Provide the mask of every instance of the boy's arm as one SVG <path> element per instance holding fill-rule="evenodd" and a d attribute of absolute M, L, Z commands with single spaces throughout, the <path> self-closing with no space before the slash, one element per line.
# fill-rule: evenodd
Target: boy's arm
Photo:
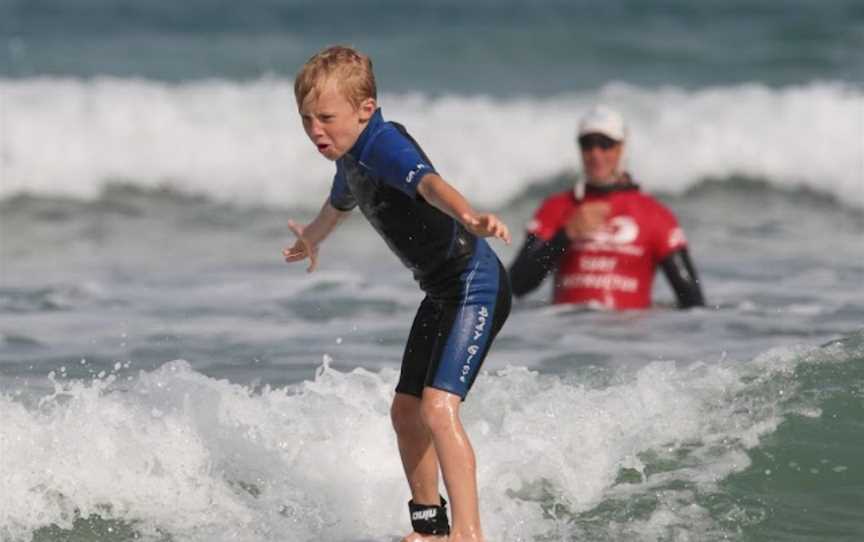
<path fill-rule="evenodd" d="M 340 211 L 331 205 L 328 198 L 315 218 L 305 228 L 289 220 L 288 226 L 297 237 L 295 244 L 290 248 L 282 249 L 286 262 L 291 263 L 309 258 L 311 262 L 306 272 L 312 272 L 317 266 L 317 258 L 318 246 L 335 228 L 343 219 L 349 215 L 351 211 Z"/>
<path fill-rule="evenodd" d="M 494 236 L 509 244 L 511 239 L 509 229 L 496 215 L 489 213 L 479 213 L 474 210 L 464 196 L 437 174 L 428 172 L 421 180 L 417 188 L 421 196 L 429 203 L 459 221 L 470 231 L 476 235 L 484 237 Z"/>

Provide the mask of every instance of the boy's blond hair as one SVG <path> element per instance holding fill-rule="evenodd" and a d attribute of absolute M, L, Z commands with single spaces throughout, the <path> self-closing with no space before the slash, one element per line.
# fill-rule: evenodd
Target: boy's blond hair
<path fill-rule="evenodd" d="M 323 84 L 331 77 L 335 77 L 340 90 L 356 109 L 367 98 L 377 99 L 377 90 L 371 61 L 369 57 L 350 47 L 337 45 L 328 47 L 311 57 L 303 66 L 295 79 L 294 86 L 295 98 L 299 109 L 309 93 L 320 89 Z"/>

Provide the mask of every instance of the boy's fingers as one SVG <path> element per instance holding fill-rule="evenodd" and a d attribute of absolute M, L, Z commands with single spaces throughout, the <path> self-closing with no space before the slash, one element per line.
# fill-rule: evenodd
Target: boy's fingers
<path fill-rule="evenodd" d="M 477 226 L 481 222 L 479 220 L 470 214 L 466 213 L 462 215 L 462 221 L 473 226 Z"/>
<path fill-rule="evenodd" d="M 474 228 L 474 232 L 486 236 L 490 236 L 498 238 L 504 241 L 505 243 L 510 244 L 511 240 L 509 229 L 503 221 L 493 214 L 487 214 L 481 215 L 476 218 L 466 213 L 462 215 L 463 221 Z"/>
<path fill-rule="evenodd" d="M 310 261 L 310 264 L 306 272 L 313 272 L 317 266 L 317 257 L 311 245 L 303 235 L 303 228 L 292 220 L 288 220 L 288 228 L 294 233 L 303 248 L 303 253 L 297 253 L 309 257 Z M 297 261 L 293 259 L 290 261 Z"/>
<path fill-rule="evenodd" d="M 302 251 L 285 254 L 286 260 L 291 262 L 301 260 L 307 257 L 311 260 L 307 270 L 308 273 L 313 272 L 317 267 L 318 260 L 317 255 L 313 248 L 303 234 L 303 227 L 299 225 L 292 220 L 288 220 L 288 227 L 297 238 L 302 247 Z"/>
<path fill-rule="evenodd" d="M 317 253 L 311 250 L 309 253 L 310 264 L 307 268 L 307 273 L 313 272 L 317 267 L 318 262 Z"/>
<path fill-rule="evenodd" d="M 306 258 L 307 256 L 305 252 L 291 252 L 286 250 L 283 251 L 283 255 L 287 261 L 292 262 L 301 260 Z"/>
<path fill-rule="evenodd" d="M 501 220 L 496 217 L 494 220 L 494 230 L 496 235 L 506 233 L 507 228 L 506 227 L 506 226 Z"/>
<path fill-rule="evenodd" d="M 297 238 L 302 238 L 303 234 L 303 228 L 296 223 L 292 220 L 288 220 L 288 228 L 293 232 Z"/>
<path fill-rule="evenodd" d="M 502 223 L 501 225 L 499 238 L 503 240 L 506 244 L 510 244 L 511 238 L 509 231 L 509 230 L 506 225 Z"/>
<path fill-rule="evenodd" d="M 308 257 L 310 259 L 310 263 L 307 268 L 307 272 L 313 272 L 317 268 L 317 264 L 318 260 L 317 255 L 313 253 L 311 254 L 306 253 L 305 251 L 292 253 L 287 251 L 282 251 L 286 262 L 291 263 L 304 260 Z"/>

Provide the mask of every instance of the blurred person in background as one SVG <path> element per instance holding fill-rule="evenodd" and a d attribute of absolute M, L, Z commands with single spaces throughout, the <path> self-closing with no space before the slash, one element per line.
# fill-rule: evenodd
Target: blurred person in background
<path fill-rule="evenodd" d="M 573 188 L 551 195 L 542 203 L 527 227 L 526 239 L 510 268 L 513 293 L 517 296 L 524 296 L 537 288 L 550 271 L 554 272 L 553 304 L 569 303 L 618 310 L 650 308 L 654 271 L 659 267 L 667 278 L 676 296 L 679 309 L 705 305 L 700 281 L 690 257 L 686 239 L 674 214 L 654 198 L 642 192 L 629 173 L 620 168 L 628 132 L 620 113 L 604 106 L 595 106 L 580 120 L 576 134 L 584 171 L 584 180 L 578 180 Z"/>

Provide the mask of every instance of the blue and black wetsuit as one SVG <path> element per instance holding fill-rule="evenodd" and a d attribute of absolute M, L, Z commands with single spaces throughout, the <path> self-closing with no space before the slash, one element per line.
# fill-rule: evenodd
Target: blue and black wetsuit
<path fill-rule="evenodd" d="M 415 318 L 403 357 L 401 375 L 396 391 L 420 397 L 424 387 L 429 386 L 447 391 L 465 398 L 494 339 L 509 314 L 511 302 L 509 281 L 505 269 L 485 240 L 470 233 L 457 221 L 424 200 L 416 188 L 425 174 L 436 172 L 431 162 L 419 146 L 400 124 L 384 121 L 379 108 L 375 113 L 353 147 L 336 162 L 337 169 L 330 195 L 330 205 L 343 212 L 358 207 L 392 250 L 411 271 L 426 295 Z"/>

